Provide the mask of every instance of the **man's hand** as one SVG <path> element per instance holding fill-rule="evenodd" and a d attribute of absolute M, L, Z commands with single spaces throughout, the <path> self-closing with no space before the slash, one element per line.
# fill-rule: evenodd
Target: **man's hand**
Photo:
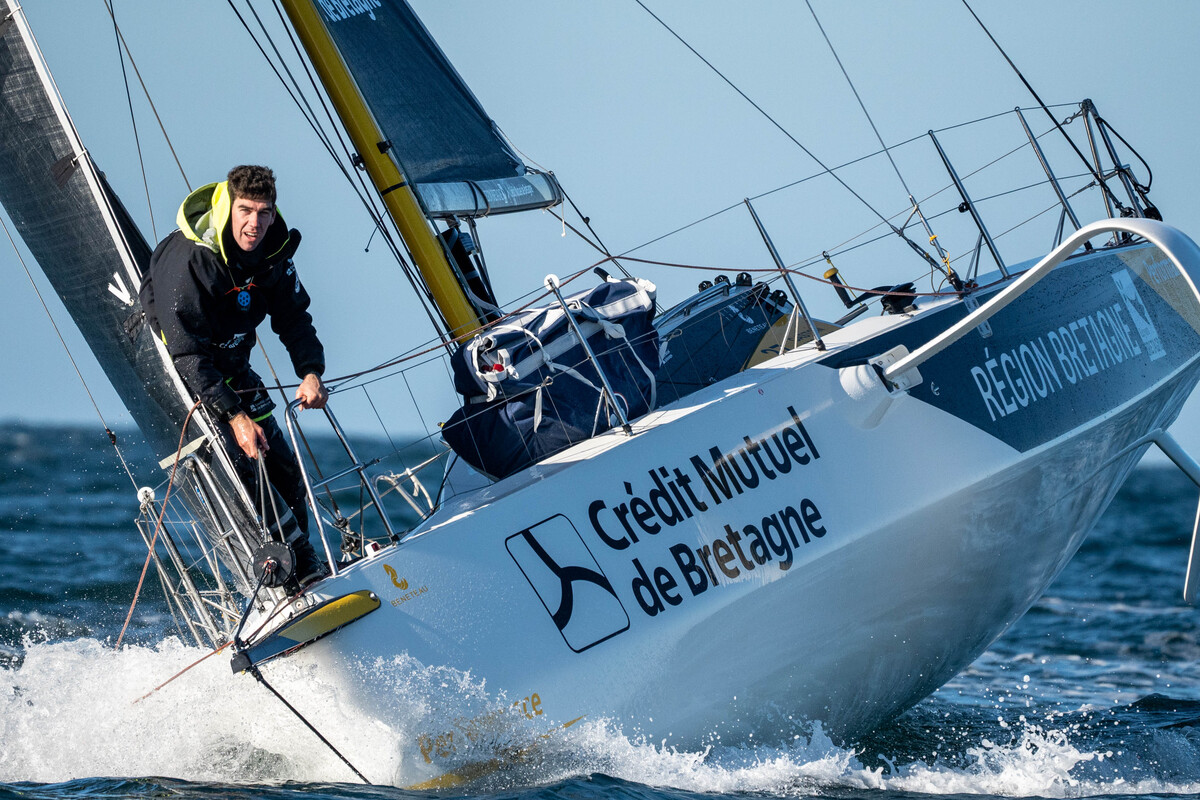
<path fill-rule="evenodd" d="M 229 421 L 237 443 L 242 450 L 249 458 L 257 459 L 260 449 L 264 451 L 268 449 L 266 437 L 262 427 L 257 424 L 244 412 L 240 412 Z"/>
<path fill-rule="evenodd" d="M 300 403 L 300 407 L 306 409 L 322 409 L 326 405 L 329 395 L 321 380 L 320 376 L 314 373 L 309 373 L 298 388 L 295 397 Z"/>

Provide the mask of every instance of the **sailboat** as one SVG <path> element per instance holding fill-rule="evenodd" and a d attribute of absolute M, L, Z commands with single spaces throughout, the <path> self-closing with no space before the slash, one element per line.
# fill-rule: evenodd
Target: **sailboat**
<path fill-rule="evenodd" d="M 408 6 L 398 0 L 286 0 L 288 19 L 354 144 L 346 172 L 368 176 L 368 206 L 412 273 L 441 339 L 343 382 L 319 423 L 285 410 L 332 575 L 299 591 L 272 577 L 289 559 L 271 540 L 270 504 L 251 498 L 213 442 L 213 423 L 187 390 L 160 341 L 139 322 L 136 292 L 150 249 L 71 125 L 19 7 L 6 0 L 0 116 L 0 200 L 158 457 L 162 470 L 140 494 L 140 526 L 183 632 L 205 647 L 229 649 L 234 673 L 248 673 L 284 695 L 271 670 L 285 662 L 317 670 L 364 719 L 416 714 L 417 735 L 394 746 L 407 754 L 404 783 L 449 786 L 586 718 L 612 720 L 654 739 L 689 745 L 708 737 L 783 737 L 805 719 L 847 738 L 874 728 L 940 687 L 1021 617 L 1070 558 L 1145 451 L 1156 444 L 1200 485 L 1200 469 L 1166 431 L 1200 378 L 1200 249 L 1161 219 L 1091 103 L 1079 109 L 1094 143 L 1088 170 L 1111 213 L 1087 224 L 1047 162 L 1045 184 L 1057 199 L 1061 231 L 1045 256 L 1006 264 L 964 180 L 932 136 L 979 240 L 972 268 L 956 270 L 928 235 L 923 262 L 945 285 L 925 293 L 906 280 L 863 293 L 832 268 L 822 274 L 847 307 L 841 319 L 817 320 L 749 200 L 745 205 L 777 266 L 765 273 L 704 281 L 697 295 L 668 303 L 649 281 L 620 275 L 620 259 L 604 259 L 602 276 L 546 277 L 530 301 L 501 305 L 478 249 L 481 218 L 561 206 L 565 193 L 552 173 L 531 168 L 506 141 Z M 400 385 L 425 364 L 450 363 L 462 401 L 439 412 L 447 427 L 393 460 L 361 454 L 338 420 L 339 395 Z M 379 667 L 398 660 L 433 681 L 472 687 L 420 710 L 399 706 Z M 303 445 L 320 428 L 335 434 L 342 460 L 319 465 Z M 1190 559 L 1185 594 L 1194 595 L 1200 562 Z"/>

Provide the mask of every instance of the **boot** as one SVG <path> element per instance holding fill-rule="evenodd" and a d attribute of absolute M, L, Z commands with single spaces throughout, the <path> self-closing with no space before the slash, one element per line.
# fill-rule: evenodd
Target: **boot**
<path fill-rule="evenodd" d="M 295 557 L 295 579 L 301 588 L 302 587 L 328 576 L 329 571 L 325 563 L 319 556 L 310 542 L 306 533 L 301 533 L 289 543 Z"/>

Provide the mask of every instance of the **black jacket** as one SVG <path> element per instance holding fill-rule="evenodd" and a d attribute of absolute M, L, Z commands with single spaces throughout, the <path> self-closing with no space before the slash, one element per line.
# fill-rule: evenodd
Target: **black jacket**
<path fill-rule="evenodd" d="M 239 397 L 227 381 L 247 375 L 257 327 L 269 314 L 272 328 L 287 349 L 298 377 L 324 372 L 324 353 L 308 311 L 310 299 L 299 280 L 292 259 L 300 240 L 299 231 L 288 230 L 279 214 L 253 255 L 258 263 L 250 264 L 233 242 L 229 227 L 231 205 L 225 183 L 211 184 L 190 194 L 178 213 L 180 227 L 155 248 L 139 294 L 153 332 L 161 335 L 179 373 L 191 391 L 223 419 L 239 411 Z"/>

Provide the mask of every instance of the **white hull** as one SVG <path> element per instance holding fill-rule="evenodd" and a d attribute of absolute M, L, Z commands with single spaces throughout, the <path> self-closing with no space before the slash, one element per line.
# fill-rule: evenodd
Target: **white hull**
<path fill-rule="evenodd" d="M 314 601 L 369 588 L 382 607 L 299 652 L 372 714 L 395 715 L 386 687 L 375 685 L 375 667 L 403 653 L 425 666 L 449 667 L 482 682 L 497 708 L 516 701 L 542 731 L 583 716 L 609 719 L 659 740 L 690 745 L 713 733 L 779 738 L 804 717 L 845 736 L 865 731 L 923 698 L 963 668 L 1027 610 L 1075 551 L 1148 445 L 1145 435 L 1169 426 L 1197 381 L 1197 355 L 1169 362 L 1131 339 L 1121 364 L 1109 356 L 1109 372 L 1156 368 L 1157 379 L 1139 388 L 1111 381 L 1118 402 L 1025 452 L 906 392 L 854 391 L 854 369 L 828 366 L 837 353 L 907 322 L 895 317 L 870 320 L 830 338 L 830 353 L 792 352 L 638 420 L 632 438 L 612 431 L 476 494 L 454 499 L 399 545 L 357 563 L 318 585 Z M 711 447 L 730 454 L 747 440 L 771 442 L 766 450 L 734 459 L 758 484 L 727 499 L 703 482 L 704 468 L 714 471 Z M 433 728 L 411 747 L 433 774 L 464 757 L 453 735 Z M 1057 392 L 1068 407 L 1101 390 L 1081 377 Z M 1188 320 L 1179 337 L 1194 337 L 1200 314 L 1194 300 L 1178 313 Z M 637 542 L 620 523 L 619 505 L 635 506 L 634 497 L 658 504 L 624 516 Z M 1117 292 L 1099 262 L 1072 269 L 1099 271 L 1103 292 Z M 749 525 L 768 533 L 768 549 L 754 550 Z M 610 591 L 569 567 L 603 573 Z M 961 383 L 931 391 L 972 394 L 976 387 Z M 535 552 L 538 545 L 559 568 L 560 579 Z M 1083 301 L 1104 308 L 1108 300 L 1093 290 Z M 1083 313 L 1063 302 L 1064 320 Z M 799 546 L 784 545 L 785 526 Z"/>

